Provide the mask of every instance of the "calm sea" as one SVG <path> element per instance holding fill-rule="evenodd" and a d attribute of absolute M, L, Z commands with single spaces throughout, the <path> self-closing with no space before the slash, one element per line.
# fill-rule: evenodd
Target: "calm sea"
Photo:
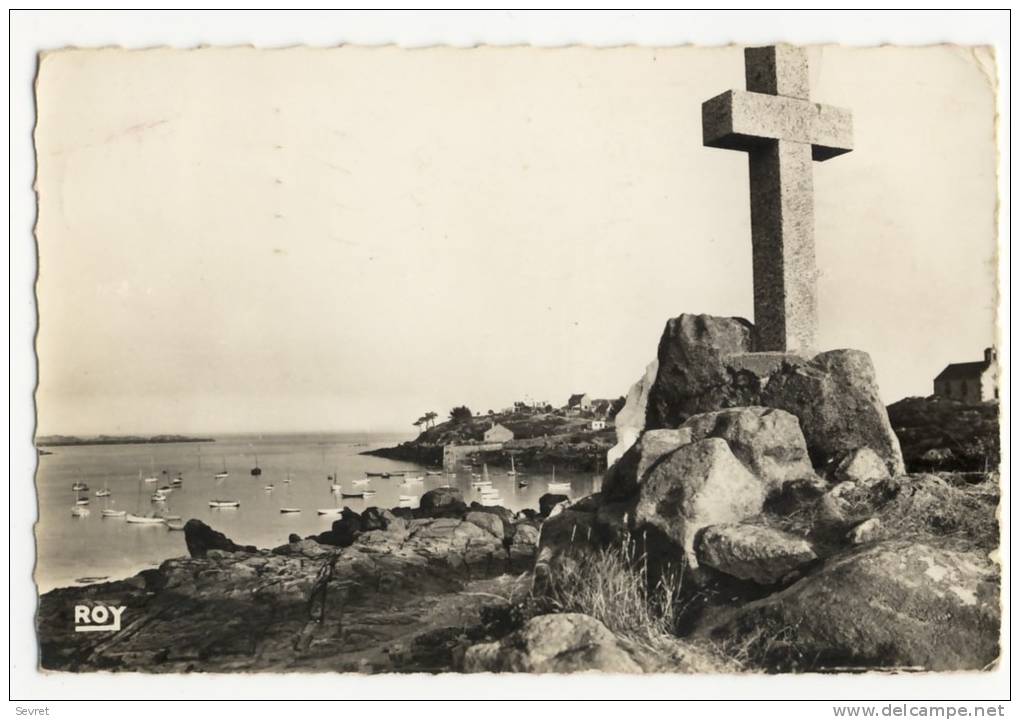
<path fill-rule="evenodd" d="M 371 472 L 412 470 L 424 475 L 423 466 L 359 454 L 366 450 L 393 445 L 407 437 L 378 434 L 237 435 L 218 437 L 211 443 L 115 445 L 47 448 L 54 453 L 40 457 L 37 479 L 40 518 L 36 527 L 37 549 L 36 581 L 41 592 L 73 584 L 81 577 L 125 578 L 171 557 L 187 555 L 183 533 L 156 526 L 127 524 L 123 518 L 104 518 L 101 511 L 106 507 L 134 512 L 150 512 L 152 490 L 180 474 L 184 484 L 170 493 L 163 511 L 188 519 L 197 517 L 240 544 L 271 547 L 285 543 L 292 532 L 302 536 L 328 530 L 336 517 L 317 515 L 317 509 L 345 505 L 358 512 L 369 506 L 397 507 L 400 495 L 417 495 L 446 483 L 461 488 L 467 501 L 478 498 L 468 470 L 459 469 L 456 476 L 429 476 L 412 489 L 401 485 L 402 478 L 372 478 L 368 486 L 351 484 Z M 552 468 L 527 468 L 522 478 L 530 484 L 522 488 L 502 470 L 492 469 L 490 476 L 504 506 L 514 510 L 537 506 L 539 497 L 547 491 Z M 556 482 L 570 481 L 572 497 L 581 497 L 599 489 L 600 478 L 556 471 Z M 72 517 L 75 494 L 70 487 L 79 480 L 88 484 L 89 516 Z M 332 493 L 327 476 L 337 474 L 346 493 L 371 488 L 378 493 L 370 499 L 340 498 Z M 207 501 L 217 498 L 240 500 L 239 509 L 212 509 Z M 140 484 L 139 474 L 160 478 L 157 484 Z M 280 507 L 301 507 L 301 514 L 280 514 Z M 105 486 L 112 492 L 109 498 L 95 498 L 95 492 Z M 213 477 L 225 467 L 230 476 L 220 481 Z M 250 475 L 257 459 L 262 476 Z"/>

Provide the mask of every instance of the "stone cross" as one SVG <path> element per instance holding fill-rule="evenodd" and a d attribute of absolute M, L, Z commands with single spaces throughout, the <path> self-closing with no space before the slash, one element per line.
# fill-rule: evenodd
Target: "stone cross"
<path fill-rule="evenodd" d="M 786 45 L 745 48 L 746 91 L 730 90 L 702 104 L 703 142 L 705 146 L 745 151 L 749 157 L 751 221 L 756 338 L 755 351 L 814 352 L 817 326 L 812 169 L 810 162 L 826 160 L 852 150 L 852 122 L 849 110 L 809 102 L 808 56 L 803 48 Z"/>

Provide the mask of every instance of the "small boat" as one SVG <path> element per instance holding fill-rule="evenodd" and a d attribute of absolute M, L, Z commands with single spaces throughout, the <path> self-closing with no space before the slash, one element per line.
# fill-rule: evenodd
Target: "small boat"
<path fill-rule="evenodd" d="M 74 583 L 83 584 L 93 584 L 109 580 L 109 576 L 83 576 L 85 577 L 76 578 Z"/>
<path fill-rule="evenodd" d="M 370 482 L 369 478 L 365 477 L 367 478 L 362 478 L 353 480 L 352 483 L 354 485 L 365 485 L 369 483 Z"/>
<path fill-rule="evenodd" d="M 289 470 L 288 470 L 287 474 L 283 481 L 285 483 L 289 484 L 291 481 L 291 474 Z"/>
<path fill-rule="evenodd" d="M 150 525 L 155 525 L 162 524 L 165 522 L 163 518 L 155 515 L 139 515 L 128 513 L 126 516 L 126 522 L 131 524 Z"/>
<path fill-rule="evenodd" d="M 366 490 L 362 492 L 362 498 L 367 499 L 375 496 L 377 491 L 373 490 Z"/>
<path fill-rule="evenodd" d="M 152 476 L 144 478 L 144 482 L 147 483 L 154 483 L 158 482 L 158 478 L 154 477 L 155 476 Z"/>
<path fill-rule="evenodd" d="M 343 508 L 321 508 L 317 510 L 317 515 L 339 515 L 343 513 Z"/>
<path fill-rule="evenodd" d="M 213 499 L 215 500 L 210 500 L 208 504 L 210 508 L 223 509 L 230 509 L 239 508 L 240 502 L 236 500 L 231 500 Z"/>
<path fill-rule="evenodd" d="M 407 471 L 391 471 L 385 476 L 394 477 L 399 477 L 403 476 L 407 474 Z"/>
<path fill-rule="evenodd" d="M 155 461 L 151 460 L 150 465 L 150 475 L 144 479 L 144 483 L 153 483 L 158 482 L 158 479 L 155 475 L 154 466 L 154 462 Z"/>
<path fill-rule="evenodd" d="M 524 488 L 529 486 L 529 482 L 525 480 L 518 479 L 517 484 L 518 488 Z"/>
<path fill-rule="evenodd" d="M 74 483 L 71 487 L 72 491 L 79 492 L 86 492 L 89 490 L 89 486 L 83 482 L 78 482 Z"/>
<path fill-rule="evenodd" d="M 508 476 L 514 477 L 517 475 L 517 471 L 516 471 L 514 458 L 511 454 L 511 469 L 507 473 Z"/>
<path fill-rule="evenodd" d="M 151 503 L 167 503 L 167 497 L 163 494 L 158 492 L 151 495 Z"/>
<path fill-rule="evenodd" d="M 127 514 L 125 510 L 107 509 L 102 510 L 102 518 L 118 518 L 125 517 Z"/>
<path fill-rule="evenodd" d="M 365 493 L 361 492 L 348 493 L 346 492 L 341 492 L 340 494 L 342 498 L 354 498 L 363 499 Z"/>
<path fill-rule="evenodd" d="M 158 487 L 157 492 L 165 495 L 173 491 L 173 487 L 167 485 Z"/>
<path fill-rule="evenodd" d="M 90 501 L 89 500 L 88 498 L 76 498 L 75 503 L 76 506 L 83 506 L 88 505 Z"/>
<path fill-rule="evenodd" d="M 262 469 L 259 467 L 258 462 L 257 453 L 255 456 L 255 462 L 254 466 L 250 472 L 251 476 L 260 476 L 262 473 Z"/>
<path fill-rule="evenodd" d="M 416 496 L 400 495 L 398 501 L 400 507 L 405 507 L 410 508 L 414 506 L 418 499 Z"/>
<path fill-rule="evenodd" d="M 226 467 L 225 458 L 223 458 L 223 469 L 219 472 L 214 475 L 214 479 L 221 479 L 225 478 L 229 476 L 229 472 L 228 472 Z"/>
<path fill-rule="evenodd" d="M 179 475 L 174 477 L 170 481 L 170 485 L 176 488 L 181 487 L 183 483 L 183 479 Z"/>
<path fill-rule="evenodd" d="M 86 507 L 76 506 L 72 506 L 71 513 L 73 517 L 86 517 L 90 514 L 90 510 Z"/>
<path fill-rule="evenodd" d="M 443 474 L 442 471 L 438 471 L 435 470 L 431 471 L 426 471 L 425 475 L 430 476 L 439 476 Z"/>
<path fill-rule="evenodd" d="M 184 531 L 184 523 L 179 520 L 165 522 L 168 531 Z"/>
<path fill-rule="evenodd" d="M 279 509 L 281 514 L 294 514 L 301 513 L 301 509 L 294 507 L 283 507 Z"/>
<path fill-rule="evenodd" d="M 388 476 L 385 473 L 381 472 L 366 472 L 366 476 L 370 478 L 373 477 L 384 477 Z"/>
<path fill-rule="evenodd" d="M 556 492 L 569 492 L 571 489 L 571 482 L 556 481 L 556 469 L 553 465 L 552 472 L 552 479 L 548 484 L 548 490 Z"/>
<path fill-rule="evenodd" d="M 275 485 L 273 484 L 267 484 L 263 489 L 267 492 L 271 492 L 275 489 Z"/>
<path fill-rule="evenodd" d="M 95 492 L 95 497 L 99 498 L 104 497 L 108 497 L 111 495 L 111 491 L 107 488 L 103 488 Z"/>

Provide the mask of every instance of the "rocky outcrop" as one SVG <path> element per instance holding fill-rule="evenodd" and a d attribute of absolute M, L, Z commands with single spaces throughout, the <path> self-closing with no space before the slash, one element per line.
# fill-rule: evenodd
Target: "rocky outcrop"
<path fill-rule="evenodd" d="M 495 603 L 507 610 L 510 597 L 527 593 L 527 582 L 520 574 L 533 565 L 539 531 L 527 521 L 503 527 L 500 513 L 479 513 L 471 520 L 444 517 L 404 520 L 386 510 L 375 510 L 337 520 L 354 538 L 344 548 L 298 537 L 270 551 L 238 546 L 199 521 L 189 521 L 192 557 L 173 559 L 125 581 L 59 589 L 42 596 L 37 619 L 43 668 L 76 671 L 101 669 L 152 672 L 293 670 L 400 671 L 417 672 L 453 669 L 455 655 L 487 633 L 482 611 Z M 123 630 L 115 635 L 73 632 L 73 606 L 94 603 L 124 605 Z M 476 524 L 491 520 L 489 529 Z"/>
<path fill-rule="evenodd" d="M 462 491 L 457 488 L 448 487 L 429 490 L 422 495 L 418 505 L 422 511 L 433 514 L 440 510 L 445 511 L 452 511 L 452 514 L 462 514 L 466 506 L 464 500 Z"/>
<path fill-rule="evenodd" d="M 867 446 L 882 458 L 891 474 L 903 474 L 905 470 L 898 440 L 893 432 L 879 394 L 873 366 L 867 353 L 855 350 L 835 350 L 818 354 L 806 363 L 785 363 L 780 371 L 770 376 L 761 393 L 761 404 L 785 410 L 798 417 L 815 466 L 823 466 L 843 453 Z"/>
<path fill-rule="evenodd" d="M 539 511 L 540 515 L 547 517 L 551 514 L 554 508 L 562 503 L 567 502 L 569 505 L 569 498 L 567 495 L 552 493 L 544 493 L 539 499 Z"/>
<path fill-rule="evenodd" d="M 983 669 L 997 660 L 1000 616 L 998 571 L 984 555 L 904 539 L 871 545 L 828 562 L 823 568 L 780 592 L 726 613 L 703 631 L 718 643 L 740 645 L 756 665 L 778 671 L 809 671 L 855 667 L 907 667 L 934 671 Z"/>
<path fill-rule="evenodd" d="M 628 498 L 636 494 L 645 477 L 654 465 L 665 456 L 682 446 L 692 442 L 693 436 L 689 428 L 681 429 L 662 429 L 645 431 L 640 437 L 606 473 L 603 483 L 602 492 L 608 499 L 619 500 Z"/>
<path fill-rule="evenodd" d="M 987 472 L 996 470 L 1000 463 L 1000 431 L 999 422 L 1000 410 L 998 401 L 972 404 L 932 396 L 905 398 L 887 407 L 890 422 L 900 442 L 905 462 L 910 472 L 954 471 Z"/>
<path fill-rule="evenodd" d="M 767 407 L 785 411 L 797 418 L 814 468 L 823 468 L 847 452 L 869 447 L 882 459 L 891 474 L 903 474 L 904 468 L 900 447 L 880 398 L 871 361 L 867 354 L 856 350 L 833 350 L 807 358 L 791 354 L 753 352 L 753 327 L 746 320 L 702 315 L 682 315 L 668 322 L 659 343 L 656 375 L 647 395 L 644 431 L 678 427 L 693 416 L 729 408 Z M 637 427 L 627 426 L 631 444 L 641 435 Z"/>
<path fill-rule="evenodd" d="M 634 444 L 645 428 L 648 399 L 650 391 L 656 380 L 658 372 L 658 359 L 656 358 L 647 366 L 644 374 L 630 389 L 625 399 L 625 403 L 614 418 L 615 431 L 617 442 L 607 453 L 606 467 L 611 466 L 619 460 L 630 447 Z"/>
<path fill-rule="evenodd" d="M 803 538 L 776 529 L 750 524 L 725 524 L 709 526 L 700 533 L 697 540 L 697 555 L 699 562 L 736 578 L 753 581 L 762 585 L 775 585 L 794 571 L 817 559 L 812 546 Z"/>
<path fill-rule="evenodd" d="M 815 477 L 805 440 L 796 416 L 782 410 L 757 406 L 725 409 L 690 417 L 680 428 L 680 432 L 689 431 L 693 441 L 713 437 L 725 440 L 733 453 L 753 474 L 764 482 L 768 491 L 780 490 L 786 483 L 811 479 Z"/>
<path fill-rule="evenodd" d="M 752 352 L 753 325 L 741 318 L 683 314 L 668 321 L 661 337 L 657 353 L 658 369 L 655 381 L 648 393 L 645 429 L 676 427 L 692 415 L 728 407 L 756 404 L 744 394 L 742 384 L 734 382 L 723 361 L 726 356 Z"/>
<path fill-rule="evenodd" d="M 186 546 L 190 555 L 197 558 L 205 557 L 210 550 L 220 550 L 230 552 L 255 552 L 256 548 L 252 546 L 242 546 L 235 543 L 220 532 L 214 530 L 200 520 L 190 518 L 184 526 L 184 530 Z"/>
<path fill-rule="evenodd" d="M 711 438 L 681 447 L 661 460 L 649 473 L 642 484 L 635 509 L 634 520 L 636 527 L 649 526 L 656 528 L 682 549 L 689 565 L 696 568 L 698 564 L 694 549 L 695 536 L 701 528 L 715 524 L 737 522 L 761 512 L 765 498 L 765 487 L 761 480 L 752 475 L 733 454 L 724 440 Z"/>
<path fill-rule="evenodd" d="M 532 618 L 518 631 L 498 642 L 476 645 L 465 652 L 463 668 L 465 672 L 499 672 L 566 673 L 593 671 L 611 673 L 643 673 L 641 664 L 635 659 L 637 654 L 630 644 L 617 637 L 599 621 L 587 615 L 572 613 L 542 615 Z"/>

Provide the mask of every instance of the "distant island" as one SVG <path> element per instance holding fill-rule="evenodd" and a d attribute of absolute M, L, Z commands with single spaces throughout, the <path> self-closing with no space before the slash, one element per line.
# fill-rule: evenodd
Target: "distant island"
<path fill-rule="evenodd" d="M 135 444 L 158 444 L 196 442 L 215 442 L 213 438 L 192 437 L 177 435 L 136 436 L 132 435 L 119 436 L 103 435 L 92 437 L 85 437 L 59 435 L 41 436 L 36 439 L 36 447 L 74 446 L 83 445 L 112 445 Z"/>

